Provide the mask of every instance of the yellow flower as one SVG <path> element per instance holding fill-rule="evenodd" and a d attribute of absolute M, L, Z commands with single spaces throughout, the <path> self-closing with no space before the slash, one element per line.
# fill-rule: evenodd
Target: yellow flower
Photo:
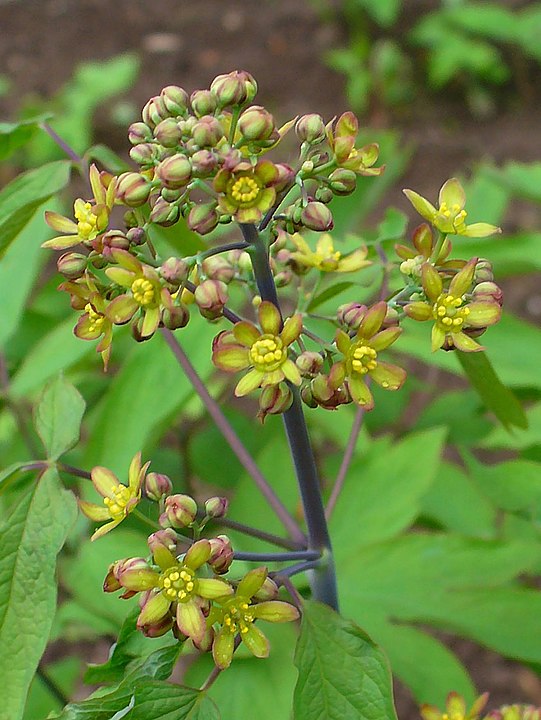
<path fill-rule="evenodd" d="M 323 272 L 352 272 L 368 266 L 372 263 L 366 260 L 367 248 L 359 248 L 343 257 L 339 250 L 335 250 L 331 234 L 324 233 L 317 242 L 315 252 L 311 250 L 307 242 L 298 234 L 291 235 L 291 239 L 298 250 L 290 255 L 298 264 L 309 268 L 314 267 Z"/>
<path fill-rule="evenodd" d="M 463 697 L 454 691 L 448 694 L 446 701 L 445 711 L 441 712 L 436 706 L 425 704 L 421 705 L 421 715 L 424 720 L 476 720 L 485 706 L 488 700 L 488 693 L 484 693 L 475 700 L 469 711 L 467 711 L 466 704 Z"/>
<path fill-rule="evenodd" d="M 128 486 L 121 483 L 113 472 L 102 466 L 95 467 L 91 472 L 92 483 L 97 491 L 103 498 L 103 506 L 79 500 L 79 505 L 83 513 L 92 520 L 99 522 L 106 520 L 111 520 L 96 530 L 90 540 L 94 540 L 107 533 L 123 521 L 138 503 L 141 497 L 141 490 L 145 475 L 150 463 L 141 466 L 141 455 L 139 451 L 134 457 L 131 462 L 128 474 Z"/>
<path fill-rule="evenodd" d="M 239 163 L 232 169 L 223 168 L 219 171 L 214 180 L 214 189 L 220 194 L 219 201 L 219 208 L 223 213 L 231 215 L 238 223 L 255 223 L 260 221 L 264 213 L 272 207 L 276 198 L 276 191 L 274 187 L 279 178 L 279 171 L 271 161 L 261 160 L 254 167 L 248 162 L 243 161 Z"/>
<path fill-rule="evenodd" d="M 277 385 L 285 379 L 298 386 L 301 382 L 300 373 L 294 362 L 288 358 L 288 347 L 299 337 L 302 327 L 302 319 L 299 313 L 287 319 L 280 332 L 281 320 L 279 311 L 272 303 L 264 301 L 259 305 L 258 312 L 262 332 L 252 323 L 244 321 L 235 324 L 232 331 L 226 331 L 217 336 L 214 342 L 212 360 L 217 367 L 226 371 L 233 372 L 250 368 L 249 372 L 240 380 L 235 389 L 235 394 L 240 397 L 259 387 Z"/>
<path fill-rule="evenodd" d="M 354 147 L 359 128 L 358 121 L 353 112 L 346 112 L 340 116 L 334 128 L 332 121 L 326 126 L 328 144 L 333 152 L 335 161 L 337 166 L 351 170 L 358 174 L 366 176 L 378 176 L 384 171 L 384 166 L 377 168 L 373 166 L 379 156 L 379 146 L 374 143 L 358 148 Z"/>
<path fill-rule="evenodd" d="M 465 220 L 468 213 L 464 210 L 466 199 L 464 190 L 457 178 L 451 178 L 444 183 L 439 194 L 439 208 L 437 209 L 427 200 L 414 191 L 407 189 L 403 191 L 413 206 L 421 216 L 427 220 L 442 233 L 462 235 L 470 237 L 485 237 L 502 231 L 499 227 L 486 223 L 475 223 L 471 225 L 466 225 Z"/>

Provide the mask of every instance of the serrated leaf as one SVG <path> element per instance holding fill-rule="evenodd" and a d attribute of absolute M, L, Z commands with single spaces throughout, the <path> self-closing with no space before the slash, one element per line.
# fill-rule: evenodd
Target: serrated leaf
<path fill-rule="evenodd" d="M 133 708 L 127 717 L 127 720 L 220 720 L 220 714 L 215 704 L 206 694 L 194 689 L 161 682 L 147 682 L 137 687 L 135 691 L 135 700 Z"/>
<path fill-rule="evenodd" d="M 47 385 L 35 410 L 35 427 L 45 447 L 49 459 L 56 460 L 68 450 L 75 446 L 79 440 L 81 423 L 85 409 L 85 402 L 76 388 L 60 374 L 56 379 Z"/>
<path fill-rule="evenodd" d="M 47 642 L 56 606 L 56 584 L 55 575 L 56 557 L 76 516 L 76 504 L 74 496 L 62 487 L 55 469 L 49 468 L 20 498 L 9 518 L 3 521 L 0 527 L 0 545 L 2 552 L 0 559 L 0 645 L 2 649 L 0 656 L 0 675 L 9 691 L 2 698 L 2 710 L 10 720 L 19 720 L 22 716 L 26 697 L 31 680 Z"/>
<path fill-rule="evenodd" d="M 294 695 L 294 720 L 396 720 L 393 700 L 391 676 L 387 661 L 381 649 L 354 622 L 345 619 L 326 606 L 313 602 L 308 602 L 304 605 L 301 631 L 295 655 L 295 662 L 299 675 Z"/>
<path fill-rule="evenodd" d="M 505 428 L 516 426 L 524 430 L 529 425 L 521 404 L 512 392 L 500 380 L 485 352 L 467 353 L 457 351 L 456 355 L 470 382 L 480 396 L 488 410 L 492 411 Z"/>
<path fill-rule="evenodd" d="M 57 161 L 43 166 L 35 170 L 31 170 L 20 175 L 1 190 L 0 195 L 0 258 L 33 216 L 38 207 L 55 194 L 65 187 L 69 179 L 70 167 L 70 161 Z"/>

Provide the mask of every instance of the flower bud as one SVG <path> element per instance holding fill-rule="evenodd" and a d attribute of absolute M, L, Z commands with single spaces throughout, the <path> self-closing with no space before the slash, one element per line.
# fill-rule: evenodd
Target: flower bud
<path fill-rule="evenodd" d="M 130 245 L 136 246 L 140 246 L 144 244 L 147 240 L 146 233 L 144 229 L 140 227 L 132 227 L 126 232 L 126 237 Z M 120 242 L 120 237 L 117 241 Z M 122 247 L 120 244 L 118 247 Z"/>
<path fill-rule="evenodd" d="M 210 91 L 215 98 L 218 107 L 223 108 L 232 105 L 241 105 L 247 100 L 247 93 L 245 84 L 238 71 L 235 71 L 228 74 L 223 74 L 216 77 L 212 82 L 210 87 Z"/>
<path fill-rule="evenodd" d="M 295 362 L 301 374 L 306 377 L 312 377 L 318 374 L 323 364 L 323 359 L 320 353 L 313 351 L 305 351 L 299 355 Z"/>
<path fill-rule="evenodd" d="M 118 560 L 111 564 L 110 563 L 103 585 L 103 591 L 108 593 L 117 591 L 122 587 L 117 578 L 117 570 L 120 565 L 126 561 L 122 560 Z"/>
<path fill-rule="evenodd" d="M 503 292 L 497 284 L 493 282 L 486 281 L 478 284 L 474 287 L 473 292 L 474 299 L 477 301 L 493 301 L 497 303 L 501 306 L 503 305 Z"/>
<path fill-rule="evenodd" d="M 332 191 L 329 187 L 323 186 L 319 186 L 316 190 L 314 195 L 316 200 L 325 204 L 327 204 L 331 202 L 334 196 Z"/>
<path fill-rule="evenodd" d="M 337 312 L 337 321 L 349 331 L 356 331 L 359 327 L 361 322 L 367 311 L 367 306 L 360 303 L 352 302 L 339 306 Z"/>
<path fill-rule="evenodd" d="M 159 123 L 154 130 L 154 136 L 159 143 L 164 147 L 169 148 L 174 148 L 180 143 L 182 135 L 177 122 L 174 118 L 166 118 Z"/>
<path fill-rule="evenodd" d="M 67 252 L 60 256 L 57 261 L 57 267 L 59 272 L 65 277 L 70 280 L 75 280 L 81 277 L 84 273 L 86 269 L 88 260 L 86 256 L 82 254 L 73 252 Z"/>
<path fill-rule="evenodd" d="M 242 136 L 249 141 L 258 141 L 267 140 L 272 134 L 275 127 L 274 118 L 267 110 L 260 106 L 251 106 L 241 114 L 238 123 L 238 127 Z"/>
<path fill-rule="evenodd" d="M 172 189 L 182 188 L 188 183 L 191 176 L 192 170 L 190 161 L 183 155 L 177 154 L 164 160 L 156 167 L 156 175 L 165 187 Z"/>
<path fill-rule="evenodd" d="M 138 227 L 138 218 L 136 213 L 132 210 L 129 210 L 124 213 L 123 218 L 124 225 L 129 229 L 133 229 Z"/>
<path fill-rule="evenodd" d="M 151 553 L 153 554 L 157 547 L 164 547 L 176 556 L 178 538 L 177 534 L 173 528 L 166 528 L 157 531 L 148 536 L 147 542 Z"/>
<path fill-rule="evenodd" d="M 162 263 L 159 269 L 159 274 L 163 279 L 177 289 L 186 278 L 189 271 L 189 266 L 183 259 L 175 257 L 171 257 Z"/>
<path fill-rule="evenodd" d="M 211 115 L 217 109 L 217 102 L 215 97 L 210 90 L 198 90 L 193 92 L 190 98 L 191 107 L 196 117 L 200 118 L 205 115 Z"/>
<path fill-rule="evenodd" d="M 300 117 L 295 124 L 295 131 L 298 137 L 301 142 L 307 142 L 311 144 L 317 144 L 325 140 L 326 134 L 326 130 L 324 122 L 322 118 L 319 114 L 308 114 Z"/>
<path fill-rule="evenodd" d="M 220 497 L 216 496 L 208 499 L 205 503 L 205 512 L 208 517 L 216 519 L 225 517 L 227 513 L 229 503 L 226 497 Z"/>
<path fill-rule="evenodd" d="M 137 122 L 130 125 L 128 129 L 128 136 L 129 142 L 133 145 L 137 145 L 141 143 L 149 142 L 153 138 L 152 131 L 145 123 L 141 122 Z"/>
<path fill-rule="evenodd" d="M 121 586 L 128 590 L 141 591 L 150 589 L 154 586 L 155 578 L 155 573 L 150 567 L 147 561 L 140 556 L 135 558 L 130 558 L 120 562 L 116 567 L 114 571 L 115 576 Z"/>
<path fill-rule="evenodd" d="M 187 93 L 183 88 L 173 85 L 169 85 L 162 89 L 160 96 L 169 114 L 173 116 L 185 115 L 189 104 L 189 97 Z"/>
<path fill-rule="evenodd" d="M 302 210 L 300 217 L 302 224 L 309 229 L 320 232 L 331 230 L 334 224 L 332 214 L 326 205 L 320 202 L 311 201 Z"/>
<path fill-rule="evenodd" d="M 259 397 L 259 410 L 257 416 L 263 423 L 268 414 L 274 415 L 284 413 L 291 407 L 293 400 L 293 396 L 289 387 L 284 382 L 277 385 L 270 385 L 263 387 Z"/>
<path fill-rule="evenodd" d="M 118 178 L 116 192 L 116 197 L 121 203 L 130 207 L 139 207 L 145 204 L 149 196 L 151 188 L 151 183 L 142 174 L 131 172 L 121 174 Z"/>
<path fill-rule="evenodd" d="M 215 203 L 211 202 L 212 203 L 198 204 L 191 208 L 186 221 L 189 228 L 194 231 L 202 235 L 209 233 L 218 225 L 218 214 Z"/>
<path fill-rule="evenodd" d="M 210 115 L 206 115 L 199 119 L 192 129 L 192 137 L 195 143 L 200 147 L 214 147 L 224 136 L 224 131 L 222 126 L 218 119 Z"/>
<path fill-rule="evenodd" d="M 479 258 L 477 262 L 475 267 L 474 278 L 474 283 L 482 283 L 486 281 L 493 281 L 494 279 L 492 263 L 490 261 L 483 258 Z"/>
<path fill-rule="evenodd" d="M 302 401 L 309 407 L 313 409 L 318 407 L 318 402 L 314 399 L 311 386 L 309 384 L 302 387 L 300 393 Z"/>
<path fill-rule="evenodd" d="M 177 222 L 180 214 L 179 208 L 175 205 L 168 203 L 160 197 L 156 201 L 150 214 L 149 221 L 165 227 L 171 226 Z"/>
<path fill-rule="evenodd" d="M 151 472 L 146 475 L 144 489 L 147 498 L 158 503 L 162 497 L 171 493 L 173 488 L 171 480 L 167 475 L 155 472 Z"/>
<path fill-rule="evenodd" d="M 185 327 L 188 323 L 190 318 L 189 309 L 182 303 L 178 305 L 173 305 L 165 309 L 162 314 L 162 322 L 165 327 L 173 331 Z"/>
<path fill-rule="evenodd" d="M 289 165 L 285 163 L 275 163 L 275 168 L 278 172 L 278 178 L 273 182 L 273 186 L 277 192 L 278 192 L 289 186 L 294 182 L 295 176 L 295 172 L 293 168 Z"/>
<path fill-rule="evenodd" d="M 261 601 L 266 601 L 273 600 L 277 598 L 279 593 L 279 589 L 277 584 L 271 578 L 267 577 L 264 582 L 260 589 L 255 593 L 254 597 Z"/>
<path fill-rule="evenodd" d="M 217 280 L 208 279 L 201 282 L 195 290 L 195 301 L 199 308 L 202 316 L 210 320 L 216 319 L 223 314 L 223 308 L 227 301 L 228 297 L 228 293 L 226 284 Z"/>
<path fill-rule="evenodd" d="M 246 273 L 252 273 L 252 263 L 250 255 L 247 252 L 243 251 L 238 259 L 238 266 L 240 271 Z"/>
<path fill-rule="evenodd" d="M 218 280 L 227 284 L 235 277 L 235 269 L 228 260 L 224 257 L 216 255 L 205 259 L 202 264 L 203 273 L 209 278 L 214 280 Z"/>
<path fill-rule="evenodd" d="M 148 143 L 147 142 L 136 145 L 130 149 L 129 154 L 132 160 L 144 169 L 153 167 L 156 161 L 158 161 L 160 152 L 158 147 L 154 144 Z"/>
<path fill-rule="evenodd" d="M 395 326 L 399 324 L 399 315 L 397 309 L 393 308 L 388 305 L 385 317 L 382 324 L 382 328 L 385 328 Z"/>
<path fill-rule="evenodd" d="M 351 194 L 355 191 L 357 182 L 357 177 L 354 171 L 344 168 L 337 168 L 329 177 L 330 188 L 335 195 L 344 196 Z"/>
<path fill-rule="evenodd" d="M 285 287 L 290 284 L 293 278 L 293 273 L 288 267 L 274 275 L 274 281 L 277 288 Z"/>
<path fill-rule="evenodd" d="M 165 512 L 159 517 L 159 522 L 162 527 L 184 528 L 190 526 L 194 521 L 197 515 L 197 506 L 196 502 L 192 497 L 182 494 L 175 494 L 167 497 L 165 501 Z"/>
<path fill-rule="evenodd" d="M 111 230 L 95 239 L 93 242 L 93 248 L 105 258 L 111 261 L 114 261 L 112 251 L 118 249 L 125 250 L 129 250 L 131 243 L 127 234 L 125 234 L 119 230 Z"/>
<path fill-rule="evenodd" d="M 218 160 L 214 154 L 214 153 L 206 149 L 202 149 L 196 151 L 191 157 L 193 175 L 201 178 L 208 177 L 216 170 L 218 164 Z"/>
<path fill-rule="evenodd" d="M 170 116 L 163 98 L 159 96 L 155 96 L 147 101 L 142 111 L 142 119 L 144 123 L 152 129 L 162 120 Z"/>
<path fill-rule="evenodd" d="M 170 615 L 166 615 L 156 623 L 141 624 L 137 621 L 137 628 L 145 637 L 154 638 L 162 637 L 173 628 L 173 617 Z"/>
<path fill-rule="evenodd" d="M 209 540 L 211 547 L 211 554 L 207 562 L 216 574 L 220 575 L 227 573 L 233 561 L 234 555 L 232 545 L 227 535 L 219 535 Z"/>

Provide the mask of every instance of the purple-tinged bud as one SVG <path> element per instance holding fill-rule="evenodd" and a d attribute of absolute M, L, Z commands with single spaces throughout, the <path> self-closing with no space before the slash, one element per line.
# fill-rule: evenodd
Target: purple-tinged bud
<path fill-rule="evenodd" d="M 163 200 L 170 203 L 174 203 L 179 200 L 186 191 L 186 188 L 173 189 L 162 187 L 160 194 Z"/>
<path fill-rule="evenodd" d="M 319 114 L 307 114 L 300 117 L 295 124 L 295 131 L 298 137 L 301 142 L 306 142 L 310 144 L 317 144 L 323 142 L 326 136 L 326 131 L 325 124 L 322 118 Z"/>
<path fill-rule="evenodd" d="M 173 528 L 169 527 L 155 532 L 148 536 L 147 542 L 151 553 L 154 554 L 157 547 L 164 547 L 176 556 L 177 552 L 177 548 L 178 536 L 176 532 Z"/>
<path fill-rule="evenodd" d="M 129 141 L 132 145 L 136 145 L 148 142 L 152 140 L 153 136 L 152 131 L 145 123 L 141 122 L 137 122 L 130 125 L 128 129 L 128 137 Z"/>
<path fill-rule="evenodd" d="M 357 331 L 361 322 L 367 311 L 367 306 L 360 303 L 352 302 L 339 306 L 337 312 L 337 320 L 343 327 L 349 331 Z"/>
<path fill-rule="evenodd" d="M 144 229 L 140 227 L 132 227 L 127 231 L 126 236 L 130 244 L 134 246 L 141 246 L 146 242 L 147 238 L 146 233 Z"/>
<path fill-rule="evenodd" d="M 163 279 L 177 289 L 186 278 L 190 269 L 189 265 L 183 259 L 175 257 L 170 257 L 162 263 L 159 269 L 159 274 Z"/>
<path fill-rule="evenodd" d="M 197 514 L 197 503 L 192 497 L 182 494 L 175 494 L 167 497 L 165 501 L 165 512 L 159 517 L 159 522 L 162 527 L 184 528 L 190 526 L 196 518 Z"/>
<path fill-rule="evenodd" d="M 160 96 L 169 114 L 173 116 L 185 115 L 189 105 L 189 97 L 187 92 L 181 87 L 173 85 L 169 85 L 162 89 Z"/>
<path fill-rule="evenodd" d="M 233 105 L 242 105 L 247 100 L 247 93 L 245 84 L 237 71 L 227 74 L 223 74 L 216 77 L 212 82 L 210 87 L 210 91 L 215 98 L 219 108 L 223 108 Z"/>
<path fill-rule="evenodd" d="M 156 573 L 144 558 L 140 557 L 126 559 L 115 567 L 115 575 L 120 585 L 128 590 L 139 592 L 153 588 L 156 580 Z"/>
<path fill-rule="evenodd" d="M 120 589 L 122 586 L 119 582 L 117 576 L 117 571 L 119 567 L 126 560 L 118 560 L 111 564 L 110 564 L 104 580 L 103 587 L 103 591 L 107 593 L 114 592 Z"/>
<path fill-rule="evenodd" d="M 194 294 L 196 304 L 198 305 L 201 315 L 207 319 L 212 320 L 216 319 L 222 316 L 223 312 L 223 308 L 228 299 L 227 284 L 217 280 L 208 279 L 203 281 L 197 287 Z"/>
<path fill-rule="evenodd" d="M 211 547 L 211 553 L 207 562 L 214 571 L 215 573 L 219 575 L 227 573 L 233 561 L 234 557 L 233 549 L 230 540 L 227 535 L 219 535 L 209 540 Z"/>
<path fill-rule="evenodd" d="M 143 108 L 142 113 L 142 119 L 144 123 L 152 129 L 162 120 L 170 116 L 170 114 L 166 106 L 163 98 L 159 96 L 156 96 L 149 99 Z"/>
<path fill-rule="evenodd" d="M 218 163 L 217 157 L 210 151 L 205 149 L 201 149 L 196 151 L 191 157 L 193 170 L 193 174 L 198 177 L 207 177 L 211 175 L 217 167 Z"/>
<path fill-rule="evenodd" d="M 189 182 L 192 172 L 191 162 L 183 155 L 177 154 L 164 160 L 156 167 L 156 175 L 166 188 L 175 189 L 184 187 Z"/>
<path fill-rule="evenodd" d="M 503 291 L 495 282 L 486 281 L 478 284 L 474 287 L 473 292 L 474 299 L 477 301 L 494 301 L 501 307 L 503 304 Z"/>
<path fill-rule="evenodd" d="M 229 504 L 228 500 L 224 497 L 220 497 L 216 496 L 208 499 L 205 503 L 205 512 L 208 517 L 211 518 L 217 519 L 225 517 L 227 513 Z"/>
<path fill-rule="evenodd" d="M 318 403 L 314 398 L 311 386 L 309 384 L 302 387 L 300 393 L 302 401 L 306 404 L 309 408 L 314 409 L 318 407 Z"/>
<path fill-rule="evenodd" d="M 167 475 L 155 472 L 151 472 L 146 475 L 144 489 L 146 497 L 152 501 L 159 502 L 162 497 L 171 493 L 173 488 L 171 480 Z"/>
<path fill-rule="evenodd" d="M 313 377 L 319 373 L 323 364 L 323 359 L 320 353 L 313 351 L 305 351 L 299 355 L 295 362 L 299 370 L 304 377 Z"/>
<path fill-rule="evenodd" d="M 174 621 L 172 616 L 166 615 L 156 623 L 149 623 L 144 625 L 137 622 L 137 628 L 145 637 L 154 638 L 162 637 L 173 628 Z"/>
<path fill-rule="evenodd" d="M 204 634 L 202 639 L 197 642 L 193 640 L 192 641 L 195 647 L 199 650 L 204 653 L 210 652 L 216 635 L 215 631 L 213 627 L 207 627 Z"/>
<path fill-rule="evenodd" d="M 190 98 L 191 107 L 196 117 L 200 118 L 205 115 L 209 115 L 213 114 L 217 107 L 217 102 L 215 97 L 210 90 L 198 90 L 193 92 Z"/>
<path fill-rule="evenodd" d="M 247 252 L 243 251 L 240 255 L 238 259 L 238 266 L 240 271 L 246 273 L 252 273 L 252 263 L 250 255 Z"/>
<path fill-rule="evenodd" d="M 273 600 L 277 598 L 279 594 L 279 589 L 277 584 L 271 578 L 267 577 L 264 582 L 260 589 L 255 593 L 254 597 L 261 601 L 266 601 Z"/>
<path fill-rule="evenodd" d="M 116 190 L 116 197 L 121 203 L 130 207 L 139 207 L 145 204 L 148 199 L 152 186 L 148 179 L 139 173 L 129 172 L 121 174 L 118 178 Z"/>
<path fill-rule="evenodd" d="M 275 169 L 278 170 L 278 178 L 274 181 L 273 186 L 277 192 L 278 192 L 289 186 L 294 182 L 295 176 L 295 172 L 293 168 L 289 165 L 285 163 L 275 163 Z"/>
<path fill-rule="evenodd" d="M 329 176 L 330 188 L 335 195 L 344 196 L 351 194 L 355 191 L 357 183 L 357 177 L 354 171 L 344 168 L 338 168 Z"/>
<path fill-rule="evenodd" d="M 308 203 L 302 210 L 300 217 L 302 224 L 309 229 L 320 232 L 331 230 L 334 224 L 332 214 L 328 207 L 322 203 L 313 201 Z"/>
<path fill-rule="evenodd" d="M 139 220 L 136 213 L 132 210 L 127 210 L 123 216 L 123 220 L 124 224 L 128 230 L 134 228 L 139 227 Z"/>
<path fill-rule="evenodd" d="M 264 108 L 260 106 L 251 106 L 241 114 L 238 123 L 238 127 L 242 136 L 249 141 L 260 141 L 267 140 L 272 134 L 275 128 L 275 124 L 273 116 Z"/>
<path fill-rule="evenodd" d="M 169 148 L 175 148 L 181 141 L 182 134 L 178 126 L 178 122 L 173 118 L 166 118 L 159 123 L 154 130 L 154 136 L 159 143 L 164 147 Z"/>
<path fill-rule="evenodd" d="M 293 273 L 288 267 L 274 275 L 274 281 L 277 288 L 285 287 L 290 284 L 293 278 Z"/>
<path fill-rule="evenodd" d="M 190 138 L 193 127 L 197 123 L 198 119 L 195 117 L 190 115 L 189 117 L 184 120 L 179 120 L 178 123 L 179 128 L 182 133 L 182 138 Z"/>
<path fill-rule="evenodd" d="M 210 115 L 206 115 L 199 119 L 192 129 L 192 138 L 199 147 L 214 147 L 224 136 L 224 130 L 222 125 L 218 119 Z"/>
<path fill-rule="evenodd" d="M 145 142 L 135 146 L 130 149 L 129 154 L 132 160 L 140 166 L 145 169 L 153 167 L 155 163 L 159 160 L 160 150 L 155 144 Z"/>
<path fill-rule="evenodd" d="M 334 196 L 332 191 L 329 187 L 323 186 L 319 186 L 316 190 L 314 195 L 316 200 L 325 204 L 327 204 L 331 202 Z"/>
<path fill-rule="evenodd" d="M 162 322 L 165 327 L 173 331 L 184 327 L 188 324 L 190 317 L 189 310 L 187 306 L 181 303 L 181 304 L 172 306 L 165 309 L 162 314 Z"/>
<path fill-rule="evenodd" d="M 397 326 L 400 318 L 397 309 L 393 308 L 388 305 L 386 314 L 382 324 L 382 328 Z"/>
<path fill-rule="evenodd" d="M 274 415 L 284 413 L 291 407 L 293 400 L 293 396 L 289 387 L 284 382 L 277 385 L 270 385 L 263 388 L 259 397 L 259 409 L 257 416 L 263 423 L 268 414 Z"/>
<path fill-rule="evenodd" d="M 87 256 L 79 253 L 71 252 L 67 252 L 60 256 L 57 261 L 57 269 L 63 276 L 70 280 L 75 280 L 81 277 L 84 273 L 86 269 L 88 260 Z"/>
<path fill-rule="evenodd" d="M 217 226 L 219 217 L 216 207 L 216 203 L 212 203 L 199 204 L 192 207 L 186 220 L 189 228 L 194 231 L 202 235 L 209 233 Z"/>
<path fill-rule="evenodd" d="M 474 280 L 475 283 L 481 283 L 494 280 L 493 269 L 492 263 L 490 261 L 483 258 L 479 258 L 477 262 L 475 267 Z"/>
<path fill-rule="evenodd" d="M 156 201 L 150 214 L 149 221 L 165 227 L 171 226 L 178 221 L 180 213 L 179 208 L 175 205 L 168 203 L 160 197 Z"/>
<path fill-rule="evenodd" d="M 116 249 L 129 250 L 131 244 L 128 235 L 118 230 L 112 230 L 99 237 L 99 247 L 97 242 L 98 238 L 93 241 L 93 246 L 96 251 L 101 253 L 103 257 L 113 261 L 113 256 L 112 251 Z"/>
<path fill-rule="evenodd" d="M 228 260 L 224 257 L 216 255 L 205 259 L 202 264 L 203 273 L 209 278 L 214 280 L 218 280 L 227 284 L 235 277 L 235 269 Z"/>

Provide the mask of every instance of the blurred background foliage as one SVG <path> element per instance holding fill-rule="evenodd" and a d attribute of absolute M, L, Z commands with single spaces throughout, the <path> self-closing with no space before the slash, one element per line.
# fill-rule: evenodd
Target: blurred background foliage
<path fill-rule="evenodd" d="M 203 497 L 223 489 L 231 498 L 231 518 L 279 532 L 260 497 L 202 407 L 159 336 L 139 346 L 121 329 L 116 334 L 112 368 L 105 376 L 94 347 L 71 334 L 75 319 L 61 293 L 54 259 L 39 246 L 52 234 L 43 221 L 44 208 L 70 213 L 73 197 L 86 191 L 75 174 L 69 187 L 61 150 L 40 127 L 45 121 L 84 158 L 120 172 L 129 149 L 125 130 L 146 98 L 170 83 L 204 88 L 216 73 L 244 66 L 260 81 L 260 101 L 279 117 L 311 111 L 333 116 L 349 105 L 364 118 L 366 141 L 378 140 L 387 170 L 381 178 L 362 178 L 355 196 L 334 200 L 335 234 L 346 252 L 361 239 L 372 247 L 377 240 L 392 260 L 394 246 L 417 224 L 398 190 L 411 186 L 433 201 L 443 180 L 455 174 L 464 182 L 471 219 L 503 225 L 503 235 L 489 239 L 456 238 L 455 255 L 489 257 L 508 297 L 503 320 L 483 337 L 493 368 L 524 404 L 529 427 L 505 429 L 466 382 L 454 353 L 430 353 L 424 326 L 408 323 L 398 349 L 410 377 L 401 393 L 377 393 L 375 410 L 366 417 L 346 486 L 333 518 L 342 608 L 384 647 L 397 678 L 399 717 L 416 717 L 415 702 L 441 702 L 451 688 L 472 699 L 476 690 L 491 690 L 494 703 L 520 701 L 541 704 L 541 647 L 539 641 L 541 546 L 541 291 L 541 142 L 539 138 L 541 3 L 415 2 L 360 0 L 264 3 L 257 19 L 248 0 L 227 7 L 209 1 L 190 11 L 165 1 L 151 16 L 141 3 L 35 3 L 46 31 L 60 39 L 41 75 L 27 72 L 20 57 L 36 40 L 18 17 L 24 3 L 9 3 L 0 13 L 14 32 L 6 37 L 4 74 L 0 80 L 0 306 L 3 314 L 0 329 L 0 520 L 8 527 L 10 511 L 28 480 L 13 465 L 41 455 L 31 416 L 45 386 L 61 373 L 78 388 L 87 405 L 80 443 L 63 460 L 85 470 L 103 463 L 123 477 L 136 450 L 175 480 L 175 489 Z M 25 720 L 39 720 L 60 707 L 56 690 L 83 698 L 90 690 L 81 682 L 116 681 L 111 669 L 86 671 L 86 662 L 104 663 L 111 642 L 124 622 L 121 665 L 164 644 L 141 639 L 133 630 L 132 605 L 100 592 L 105 569 L 112 559 L 145 552 L 146 529 L 135 520 L 91 546 L 88 521 L 79 518 L 59 559 L 60 598 L 48 648 L 28 698 Z M 225 717 L 286 718 L 294 681 L 292 628 L 272 628 L 273 653 L 265 664 L 245 656 L 215 684 L 212 694 Z M 255 433 L 251 408 L 228 402 L 227 416 L 291 510 L 300 512 L 280 422 L 272 417 Z M 331 489 L 354 416 L 351 407 L 334 412 L 307 411 L 327 493 Z M 231 384 L 210 365 L 210 341 L 220 328 L 193 319 L 178 337 L 214 395 L 226 404 L 231 395 Z M 344 287 L 342 301 L 371 299 L 379 279 L 368 274 L 365 284 Z M 209 669 L 205 660 L 180 664 L 186 682 L 196 685 Z M 77 43 L 69 31 L 76 19 L 89 30 Z M 18 173 L 40 171 L 17 192 Z M 192 240 L 181 232 L 175 240 L 180 253 Z M 210 40 L 201 27 L 213 20 L 218 32 Z M 66 474 L 66 483 L 80 494 L 88 490 Z M 39 614 L 21 622 L 20 633 L 39 620 Z M 240 550 L 249 547 L 241 536 L 233 538 Z"/>

